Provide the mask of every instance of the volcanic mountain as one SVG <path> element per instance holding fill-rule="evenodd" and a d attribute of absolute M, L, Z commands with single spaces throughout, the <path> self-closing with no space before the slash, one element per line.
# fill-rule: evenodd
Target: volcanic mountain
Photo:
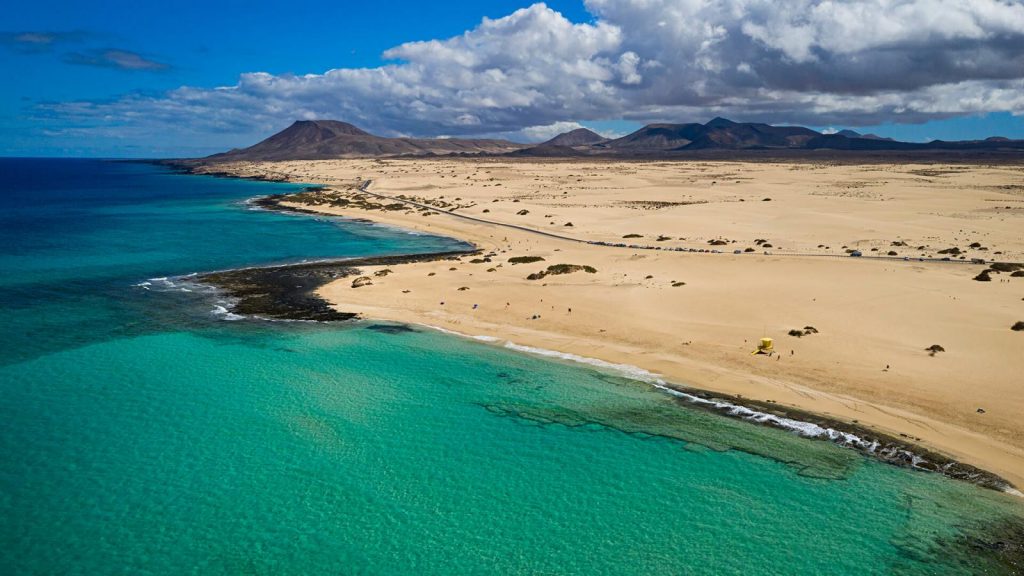
<path fill-rule="evenodd" d="M 692 123 L 682 124 L 671 124 L 665 123 L 651 124 L 621 138 L 590 144 L 590 152 L 594 154 L 633 155 L 655 155 L 694 150 L 725 149 L 731 150 L 777 148 L 801 148 L 808 142 L 822 134 L 802 127 L 777 127 L 766 124 L 738 123 L 722 118 L 716 118 L 705 124 Z M 548 148 L 549 144 L 573 133 L 558 136 L 545 144 L 516 152 L 520 156 L 550 156 L 554 150 Z M 573 147 L 573 155 L 588 152 L 578 145 Z"/>
<path fill-rule="evenodd" d="M 850 129 L 843 129 L 835 133 L 838 135 L 843 136 L 849 138 L 861 138 L 875 140 L 894 141 L 894 139 L 885 137 L 878 136 L 874 134 L 862 134 Z"/>
<path fill-rule="evenodd" d="M 474 155 L 530 157 L 579 157 L 592 156 L 675 157 L 694 152 L 713 151 L 786 150 L 829 150 L 867 152 L 890 151 L 982 151 L 1003 150 L 1024 151 L 1024 140 L 1011 140 L 1004 138 L 950 142 L 936 140 L 928 143 L 909 143 L 845 130 L 832 134 L 823 134 L 805 127 L 733 122 L 723 118 L 716 118 L 705 124 L 650 124 L 624 137 L 608 140 L 591 131 L 581 128 L 560 135 L 539 145 L 526 145 L 504 140 L 447 138 L 425 139 L 379 137 L 344 122 L 328 120 L 297 121 L 288 128 L 252 146 L 206 157 L 205 161 L 247 161 L 450 155 Z"/>
<path fill-rule="evenodd" d="M 348 123 L 331 120 L 303 120 L 295 122 L 284 130 L 250 147 L 213 155 L 205 159 L 212 161 L 235 161 L 294 160 L 400 156 L 405 155 L 498 154 L 514 151 L 524 147 L 524 145 L 498 139 L 475 139 L 439 138 L 435 139 L 389 138 L 374 135 Z"/>
<path fill-rule="evenodd" d="M 516 151 L 515 156 L 577 156 L 600 155 L 629 156 L 679 156 L 691 151 L 727 150 L 813 150 L 894 151 L 942 150 L 965 151 L 1009 149 L 1024 150 L 1024 140 L 991 139 L 974 141 L 913 143 L 901 142 L 871 134 L 863 135 L 848 129 L 834 134 L 823 134 L 805 127 L 793 126 L 776 126 L 760 123 L 739 123 L 723 118 L 716 118 L 705 124 L 692 123 L 680 124 L 651 124 L 621 138 L 587 145 L 559 146 L 550 144 L 565 137 L 569 138 L 572 132 L 561 135 L 541 145 Z"/>
<path fill-rule="evenodd" d="M 608 139 L 596 133 L 585 128 L 579 128 L 559 135 L 543 143 L 508 153 L 509 156 L 535 157 L 568 157 L 588 155 L 595 147 L 608 143 Z"/>
<path fill-rule="evenodd" d="M 560 134 L 549 140 L 540 144 L 539 146 L 567 146 L 569 147 L 594 145 L 607 142 L 608 139 L 586 128 L 579 128 L 568 132 Z"/>
<path fill-rule="evenodd" d="M 608 143 L 609 148 L 656 150 L 746 149 L 757 148 L 800 148 L 808 141 L 820 134 L 810 129 L 801 127 L 777 127 L 766 124 L 750 123 L 738 123 L 722 118 L 716 118 L 705 124 L 654 124 L 646 126 L 631 134 Z"/>

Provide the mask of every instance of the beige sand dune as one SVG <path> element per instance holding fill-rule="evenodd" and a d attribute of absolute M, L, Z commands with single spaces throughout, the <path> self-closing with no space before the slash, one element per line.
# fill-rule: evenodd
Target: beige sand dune
<path fill-rule="evenodd" d="M 333 191 L 304 197 L 300 206 L 470 240 L 491 256 L 394 267 L 387 276 L 370 276 L 373 284 L 354 289 L 345 279 L 325 286 L 320 293 L 340 309 L 376 318 L 419 323 L 646 368 L 681 384 L 802 408 L 898 434 L 1024 485 L 1024 334 L 1009 327 L 1024 317 L 1024 278 L 997 273 L 989 283 L 971 280 L 985 265 L 916 261 L 954 247 L 962 252 L 949 258 L 1024 261 L 1024 175 L 1019 166 L 716 162 L 550 162 L 477 160 L 351 160 L 237 164 L 228 167 L 233 173 L 330 185 Z M 592 241 L 720 250 L 718 255 L 588 245 L 458 218 L 448 211 Z M 527 280 L 528 275 L 560 263 L 592 266 L 597 270 Z M 372 178 L 371 192 L 437 206 L 439 213 L 360 193 L 356 186 Z M 749 354 L 761 336 L 774 337 L 779 355 L 770 357 Z M 894 261 L 848 257 L 849 249 L 870 256 L 895 252 Z M 511 265 L 509 257 L 542 256 L 543 262 Z M 786 333 L 812 325 L 819 332 L 798 338 Z M 932 356 L 924 350 L 935 343 L 946 350 Z"/>

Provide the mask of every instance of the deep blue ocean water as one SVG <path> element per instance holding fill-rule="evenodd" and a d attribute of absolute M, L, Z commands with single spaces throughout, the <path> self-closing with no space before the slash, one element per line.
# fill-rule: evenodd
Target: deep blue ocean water
<path fill-rule="evenodd" d="M 924 574 L 1013 573 L 985 546 L 1005 524 L 1022 521 L 1018 499 L 933 475 L 886 466 L 839 447 L 689 408 L 643 382 L 577 365 L 552 361 L 423 329 L 396 335 L 368 329 L 369 322 L 334 325 L 225 319 L 216 296 L 175 278 L 193 272 L 309 259 L 449 250 L 462 246 L 457 241 L 348 221 L 250 210 L 246 198 L 298 190 L 299 186 L 175 174 L 153 165 L 82 160 L 0 159 L 0 307 L 0 573 L 5 574 Z"/>

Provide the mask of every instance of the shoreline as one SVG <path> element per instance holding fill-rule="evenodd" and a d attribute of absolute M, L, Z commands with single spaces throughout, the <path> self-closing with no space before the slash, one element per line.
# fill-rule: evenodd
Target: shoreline
<path fill-rule="evenodd" d="M 504 337 L 462 333 L 426 323 L 385 318 L 406 325 L 418 325 L 479 341 L 497 344 L 524 353 L 557 358 L 612 370 L 625 369 L 628 377 L 651 384 L 674 396 L 680 404 L 761 425 L 785 430 L 814 440 L 829 441 L 887 464 L 923 471 L 939 473 L 951 478 L 1017 496 L 1022 496 L 1012 482 L 996 474 L 927 448 L 921 444 L 857 424 L 796 407 L 688 386 L 662 379 L 659 374 L 631 364 L 618 364 L 600 359 L 547 348 L 523 345 Z M 478 243 L 456 238 L 478 247 L 473 250 L 417 255 L 357 258 L 244 269 L 198 275 L 197 281 L 215 286 L 238 300 L 232 311 L 251 316 L 320 321 L 375 320 L 370 313 L 340 311 L 318 292 L 328 283 L 362 273 L 359 267 L 396 265 L 454 259 L 483 253 Z M 253 203 L 264 209 L 315 215 L 338 215 L 286 204 L 288 195 L 276 194 L 253 199 Z M 636 377 L 641 373 L 651 374 L 652 380 Z"/>
<path fill-rule="evenodd" d="M 213 286 L 224 292 L 234 300 L 230 311 L 237 314 L 277 320 L 301 320 L 325 322 L 350 320 L 359 317 L 356 313 L 342 312 L 333 308 L 328 301 L 317 294 L 317 290 L 326 283 L 360 274 L 359 267 L 395 265 L 451 259 L 461 256 L 476 254 L 477 250 L 466 250 L 403 255 L 347 258 L 261 267 L 251 267 L 197 274 L 192 281 Z"/>
<path fill-rule="evenodd" d="M 758 425 L 790 432 L 810 440 L 827 441 L 889 465 L 925 472 L 938 473 L 955 480 L 966 482 L 1019 497 L 1024 497 L 1012 484 L 995 474 L 955 460 L 922 447 L 870 429 L 795 408 L 728 395 L 663 380 L 660 375 L 632 365 L 611 363 L 600 359 L 518 344 L 504 338 L 466 334 L 427 324 L 415 324 L 454 336 L 501 347 L 524 354 L 580 364 L 590 368 L 615 372 L 632 380 L 649 384 L 675 397 L 680 404 L 690 408 L 699 409 Z"/>

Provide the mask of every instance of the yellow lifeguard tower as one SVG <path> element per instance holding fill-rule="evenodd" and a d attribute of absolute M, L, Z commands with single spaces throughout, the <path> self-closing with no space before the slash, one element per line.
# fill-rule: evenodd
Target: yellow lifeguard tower
<path fill-rule="evenodd" d="M 752 352 L 753 355 L 762 354 L 770 355 L 774 352 L 773 345 L 773 339 L 771 338 L 765 337 L 760 339 L 760 341 L 756 350 Z"/>

